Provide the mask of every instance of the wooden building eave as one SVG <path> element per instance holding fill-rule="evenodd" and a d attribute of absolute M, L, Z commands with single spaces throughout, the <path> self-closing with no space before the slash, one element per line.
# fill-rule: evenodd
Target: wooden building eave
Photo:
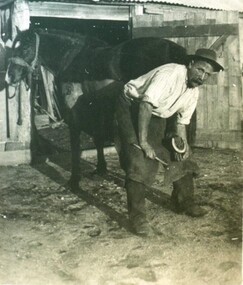
<path fill-rule="evenodd" d="M 79 19 L 94 20 L 103 20 L 124 21 L 129 21 L 129 5 L 118 5 L 114 6 L 114 5 L 84 4 L 68 3 L 46 2 L 29 2 L 30 12 L 30 17 L 42 17 L 65 18 Z"/>

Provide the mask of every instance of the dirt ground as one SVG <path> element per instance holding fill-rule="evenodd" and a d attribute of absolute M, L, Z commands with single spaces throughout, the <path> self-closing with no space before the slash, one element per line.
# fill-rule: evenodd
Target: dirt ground
<path fill-rule="evenodd" d="M 202 218 L 192 218 L 172 212 L 170 202 L 171 188 L 163 186 L 163 174 L 161 169 L 154 184 L 146 191 L 147 201 L 148 217 L 156 233 L 155 237 L 145 238 L 138 237 L 129 232 L 125 192 L 123 186 L 124 173 L 119 168 L 117 156 L 113 151 L 107 155 L 109 174 L 103 177 L 92 175 L 96 162 L 95 154 L 86 155 L 82 161 L 83 178 L 80 184 L 81 192 L 74 194 L 66 186 L 70 173 L 70 164 L 67 129 L 63 128 L 49 131 L 50 142 L 59 150 L 52 151 L 47 155 L 42 155 L 34 165 L 21 165 L 9 167 L 0 167 L 0 187 L 1 191 L 0 208 L 0 285 L 134 285 L 192 285 L 241 285 L 241 241 L 241 205 L 243 182 L 241 170 L 242 158 L 237 151 L 195 148 L 193 153 L 202 170 L 202 176 L 196 180 L 196 201 L 208 210 L 208 214 Z"/>

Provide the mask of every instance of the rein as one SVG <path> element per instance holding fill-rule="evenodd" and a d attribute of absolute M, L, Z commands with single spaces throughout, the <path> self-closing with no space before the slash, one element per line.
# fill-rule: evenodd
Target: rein
<path fill-rule="evenodd" d="M 38 34 L 36 33 L 35 32 L 36 40 L 35 56 L 33 60 L 30 65 L 28 62 L 23 59 L 19 57 L 13 57 L 9 59 L 9 62 L 24 67 L 26 67 L 32 74 L 35 70 L 37 65 L 39 50 L 40 42 L 40 38 Z M 11 99 L 16 96 L 16 93 L 18 93 L 18 118 L 17 123 L 18 125 L 22 125 L 22 120 L 21 101 L 21 93 L 19 89 L 19 86 L 16 87 L 13 96 L 9 96 L 8 87 L 7 85 L 6 92 L 6 100 Z M 10 137 L 9 122 L 7 125 L 7 137 Z M 6 107 L 6 111 L 8 114 L 8 111 Z M 9 117 L 6 118 L 9 120 Z"/>

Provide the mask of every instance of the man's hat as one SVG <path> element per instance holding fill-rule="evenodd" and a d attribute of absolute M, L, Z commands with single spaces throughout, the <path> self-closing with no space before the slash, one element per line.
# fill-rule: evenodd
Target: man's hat
<path fill-rule="evenodd" d="M 195 54 L 196 55 L 188 55 L 188 58 L 191 60 L 196 59 L 205 61 L 209 63 L 213 66 L 215 72 L 219 72 L 220 70 L 224 70 L 223 66 L 220 65 L 217 61 L 217 57 L 215 51 L 210 49 L 198 49 Z"/>

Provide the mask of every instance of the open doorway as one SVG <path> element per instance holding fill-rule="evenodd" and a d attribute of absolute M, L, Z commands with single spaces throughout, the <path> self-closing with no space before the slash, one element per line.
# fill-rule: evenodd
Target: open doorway
<path fill-rule="evenodd" d="M 85 20 L 73 19 L 55 18 L 35 17 L 31 17 L 31 27 L 37 27 L 45 29 L 56 29 L 63 30 L 76 33 L 80 33 L 91 37 L 95 37 L 105 41 L 111 45 L 115 45 L 120 43 L 130 38 L 129 34 L 128 23 L 127 21 L 122 21 L 100 20 Z"/>
<path fill-rule="evenodd" d="M 60 111 L 59 110 L 59 103 L 56 94 L 55 87 L 52 83 L 53 78 L 48 72 L 46 73 L 42 71 L 38 79 L 38 90 L 35 94 L 35 121 L 38 133 L 47 145 L 40 152 L 50 152 L 55 151 L 61 147 L 64 148 L 60 150 L 70 151 L 68 130 L 66 126 L 61 123 L 63 119 Z M 130 39 L 128 21 L 95 20 L 88 20 L 42 17 L 31 17 L 31 28 L 39 28 L 49 30 L 54 29 L 67 31 L 65 32 L 79 33 L 90 37 L 94 37 L 104 41 L 113 46 Z M 94 145 L 92 139 L 83 132 L 81 135 L 81 149 L 93 149 Z M 113 142 L 110 141 L 106 142 L 106 146 L 110 146 Z"/>

